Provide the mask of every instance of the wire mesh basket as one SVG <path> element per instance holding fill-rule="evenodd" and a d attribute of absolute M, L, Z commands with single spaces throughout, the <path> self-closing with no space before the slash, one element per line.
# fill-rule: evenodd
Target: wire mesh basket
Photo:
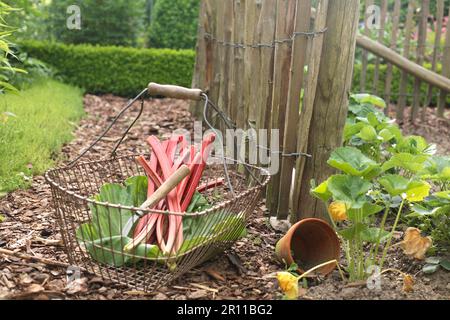
<path fill-rule="evenodd" d="M 122 140 L 116 146 L 111 157 L 101 161 L 79 162 L 80 158 L 107 133 L 112 125 L 82 154 L 67 166 L 48 171 L 45 176 L 51 188 L 56 217 L 69 261 L 72 265 L 116 283 L 147 292 L 166 285 L 191 269 L 230 247 L 245 234 L 246 222 L 259 200 L 263 189 L 268 183 L 270 178 L 266 170 L 234 160 L 222 158 L 207 166 L 199 184 L 213 186 L 202 191 L 202 196 L 212 205 L 199 212 L 182 213 L 150 209 L 143 210 L 139 205 L 119 200 L 113 203 L 100 202 L 97 194 L 108 191 L 103 189 L 106 184 L 115 185 L 118 190 L 126 190 L 131 177 L 145 177 L 145 171 L 136 162 L 136 155 L 116 156 L 115 151 Z M 123 233 L 125 225 L 135 216 L 139 217 L 163 214 L 168 219 L 172 217 L 181 217 L 183 231 L 185 235 L 179 251 L 164 252 L 150 242 L 141 244 L 132 251 L 125 250 L 129 237 L 127 233 Z M 208 105 L 212 105 L 205 94 L 196 91 L 194 97 L 189 89 L 170 91 L 159 91 L 149 87 L 128 105 L 118 116 L 116 120 L 140 98 L 146 93 L 161 94 L 170 97 L 200 100 L 198 96 L 205 100 L 205 116 Z"/>

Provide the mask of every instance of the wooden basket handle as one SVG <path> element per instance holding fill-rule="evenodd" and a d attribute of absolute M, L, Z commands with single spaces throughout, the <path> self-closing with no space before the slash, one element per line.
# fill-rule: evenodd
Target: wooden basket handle
<path fill-rule="evenodd" d="M 157 96 L 163 96 L 169 98 L 188 100 L 200 101 L 202 96 L 202 90 L 198 89 L 191 89 L 179 86 L 171 85 L 162 85 L 155 83 L 151 82 L 148 86 L 148 91 L 150 95 Z"/>

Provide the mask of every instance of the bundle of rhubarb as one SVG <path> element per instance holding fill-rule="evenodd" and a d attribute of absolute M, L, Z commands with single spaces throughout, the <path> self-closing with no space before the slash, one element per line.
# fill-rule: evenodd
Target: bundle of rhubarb
<path fill-rule="evenodd" d="M 215 134 L 209 134 L 203 140 L 199 151 L 194 145 L 189 145 L 185 137 L 181 135 L 177 136 L 172 136 L 169 140 L 161 141 L 156 136 L 151 136 L 147 141 L 151 149 L 150 160 L 142 156 L 138 157 L 137 161 L 144 169 L 148 178 L 148 185 L 147 196 L 149 197 L 183 165 L 187 164 L 189 168 L 189 174 L 162 200 L 153 208 L 147 208 L 184 214 L 190 205 L 196 192 L 203 191 L 216 184 L 199 186 L 209 156 L 215 139 Z M 133 232 L 132 248 L 142 243 L 156 244 L 164 254 L 174 254 L 179 251 L 183 243 L 183 215 L 151 213 L 139 218 Z"/>

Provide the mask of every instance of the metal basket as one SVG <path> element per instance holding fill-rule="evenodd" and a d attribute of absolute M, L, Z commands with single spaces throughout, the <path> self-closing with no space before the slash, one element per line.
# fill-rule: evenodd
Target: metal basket
<path fill-rule="evenodd" d="M 125 180 L 134 176 L 145 176 L 144 170 L 135 161 L 135 155 L 130 155 L 118 157 L 115 152 L 121 140 L 114 150 L 112 157 L 105 160 L 86 162 L 77 162 L 89 148 L 68 166 L 48 171 L 45 176 L 51 188 L 56 216 L 69 262 L 74 266 L 108 280 L 142 291 L 148 292 L 166 285 L 176 278 L 228 248 L 242 235 L 248 217 L 253 211 L 260 198 L 263 189 L 270 179 L 268 173 L 263 169 L 229 159 L 220 163 L 208 165 L 200 183 L 211 183 L 225 178 L 227 183 L 219 184 L 203 193 L 213 207 L 201 212 L 183 214 L 172 212 L 153 210 L 143 210 L 137 207 L 129 207 L 116 203 L 103 203 L 95 200 L 94 196 L 99 193 L 102 186 L 108 183 L 124 184 Z M 127 215 L 157 214 L 169 216 L 173 215 L 182 216 L 182 221 L 197 226 L 186 250 L 168 254 L 155 253 L 152 246 L 144 245 L 138 255 L 137 251 L 130 253 L 124 251 L 125 242 L 124 237 L 117 237 L 110 235 L 99 242 L 95 240 L 91 233 L 80 232 L 80 228 L 89 225 L 94 220 L 93 209 L 107 217 L 110 229 L 118 226 L 112 226 L 112 215 L 120 215 L 120 221 Z M 148 91 L 146 90 L 134 100 L 120 113 L 118 117 Z M 201 98 L 205 100 L 205 110 L 210 103 L 203 93 Z M 182 96 L 164 92 L 166 96 L 184 98 Z M 103 137 L 115 122 L 104 132 Z M 101 137 L 90 146 L 90 148 L 98 142 Z"/>

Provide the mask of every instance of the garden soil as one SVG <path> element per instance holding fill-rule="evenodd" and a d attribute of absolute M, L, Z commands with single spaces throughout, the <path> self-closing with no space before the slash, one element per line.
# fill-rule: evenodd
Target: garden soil
<path fill-rule="evenodd" d="M 110 283 L 93 275 L 83 274 L 79 281 L 68 283 L 65 268 L 0 254 L 0 299 L 152 299 L 231 299 L 282 299 L 275 277 L 276 272 L 286 268 L 274 258 L 274 246 L 283 233 L 271 229 L 264 202 L 260 202 L 249 221 L 247 237 L 236 242 L 230 250 L 188 272 L 169 286 L 148 294 Z M 33 178 L 30 189 L 12 192 L 0 200 L 0 214 L 6 218 L 0 225 L 0 248 L 65 263 L 67 259 L 53 214 L 50 189 L 41 175 Z M 423 262 L 409 260 L 398 247 L 390 252 L 387 267 L 401 270 L 414 276 L 414 291 L 409 293 L 403 292 L 403 277 L 395 272 L 386 273 L 381 280 L 381 290 L 370 290 L 365 283 L 349 284 L 342 281 L 337 271 L 325 278 L 311 278 L 308 282 L 308 288 L 301 291 L 303 299 L 450 299 L 450 273 L 441 270 L 433 275 L 424 275 L 421 271 Z M 143 117 L 131 131 L 118 153 L 138 153 L 147 151 L 145 138 L 150 135 L 168 136 L 176 128 L 193 129 L 193 121 L 186 103 L 169 99 L 146 101 Z M 74 140 L 63 148 L 63 156 L 54 160 L 61 164 L 74 157 L 95 137 L 101 133 L 127 101 L 119 97 L 86 95 L 85 100 L 86 116 L 76 129 Z M 450 154 L 450 126 L 431 115 L 422 125 L 404 125 L 406 132 L 425 135 L 432 142 L 437 142 L 442 153 Z M 88 155 L 88 159 L 99 159 L 108 155 L 117 140 L 136 114 L 136 109 L 117 124 L 110 133 Z M 401 240 L 402 232 L 398 232 L 396 241 Z"/>

